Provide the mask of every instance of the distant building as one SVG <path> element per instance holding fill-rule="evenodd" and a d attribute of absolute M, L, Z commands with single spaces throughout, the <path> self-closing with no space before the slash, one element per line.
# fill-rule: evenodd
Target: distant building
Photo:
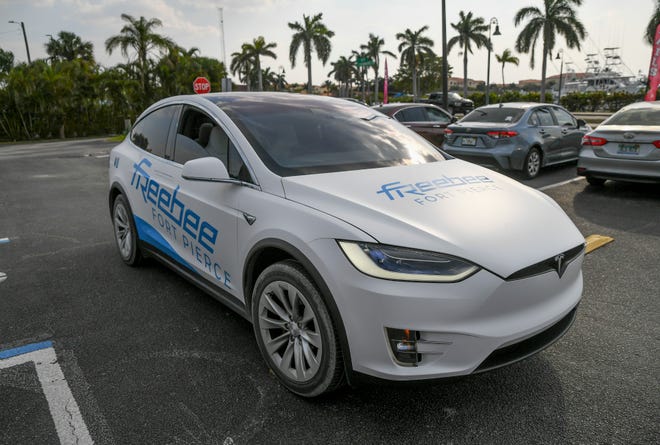
<path fill-rule="evenodd" d="M 448 77 L 448 89 L 459 89 L 463 87 L 463 77 Z M 471 79 L 467 78 L 467 85 L 468 89 L 477 89 L 481 85 L 485 84 L 485 82 Z"/>

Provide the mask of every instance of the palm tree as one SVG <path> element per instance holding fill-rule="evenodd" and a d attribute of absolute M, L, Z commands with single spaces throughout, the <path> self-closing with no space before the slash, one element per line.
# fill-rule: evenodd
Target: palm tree
<path fill-rule="evenodd" d="M 653 45 L 657 26 L 660 24 L 660 0 L 655 0 L 655 4 L 654 11 L 650 19 L 645 32 L 644 39 L 649 44 Z"/>
<path fill-rule="evenodd" d="M 566 42 L 568 48 L 576 48 L 580 51 L 580 42 L 587 36 L 584 26 L 578 19 L 574 6 L 581 6 L 583 0 L 543 0 L 544 10 L 534 7 L 526 7 L 519 10 L 514 17 L 515 27 L 527 19 L 529 20 L 517 38 L 515 47 L 516 51 L 523 53 L 531 53 L 530 66 L 533 70 L 535 63 L 535 45 L 540 36 L 543 40 L 542 59 L 542 73 L 540 97 L 541 102 L 545 102 L 545 84 L 547 64 L 547 60 L 555 46 L 557 34 L 562 35 Z"/>
<path fill-rule="evenodd" d="M 362 101 L 366 103 L 366 81 L 368 69 L 367 66 L 359 66 L 361 67 L 356 67 L 354 72 L 356 76 L 360 83 L 362 92 Z M 352 50 L 349 60 L 355 58 L 355 60 L 368 58 L 368 54 L 364 51 L 360 51 Z"/>
<path fill-rule="evenodd" d="M 519 65 L 519 58 L 513 55 L 511 51 L 507 47 L 500 56 L 496 54 L 496 58 L 498 62 L 502 64 L 502 87 L 504 88 L 505 84 L 504 77 L 504 70 L 506 63 L 510 63 L 517 66 Z"/>
<path fill-rule="evenodd" d="M 373 62 L 372 67 L 374 71 L 374 103 L 378 103 L 378 89 L 379 85 L 378 81 L 379 61 L 379 55 L 382 54 L 388 55 L 394 58 L 397 58 L 392 52 L 381 49 L 384 45 L 384 39 L 370 33 L 368 43 L 360 46 L 362 50 L 366 51 L 366 53 Z"/>
<path fill-rule="evenodd" d="M 261 56 L 274 58 L 275 59 L 277 58 L 276 54 L 271 50 L 278 45 L 275 43 L 266 43 L 263 36 L 260 36 L 254 39 L 252 44 L 248 43 L 244 44 L 244 48 L 248 54 L 252 61 L 252 64 L 257 72 L 258 78 L 258 91 L 263 91 L 263 80 L 260 60 Z"/>
<path fill-rule="evenodd" d="M 457 43 L 463 50 L 463 70 L 464 74 L 463 89 L 463 96 L 467 96 L 467 79 L 468 53 L 472 54 L 472 42 L 478 48 L 485 47 L 490 48 L 491 44 L 488 38 L 484 33 L 489 29 L 482 17 L 473 17 L 473 12 L 468 12 L 467 16 L 463 11 L 459 11 L 459 16 L 460 20 L 456 23 L 451 23 L 452 28 L 458 32 L 458 35 L 451 38 L 448 42 L 448 53 Z"/>
<path fill-rule="evenodd" d="M 396 38 L 402 42 L 398 45 L 398 50 L 401 56 L 401 64 L 410 67 L 412 72 L 412 84 L 414 101 L 417 101 L 418 96 L 417 85 L 417 67 L 420 57 L 429 56 L 436 56 L 431 48 L 434 44 L 433 40 L 423 35 L 423 33 L 430 28 L 426 25 L 414 32 L 407 28 L 403 33 L 397 33 Z"/>
<path fill-rule="evenodd" d="M 307 68 L 308 74 L 308 93 L 312 93 L 311 54 L 313 49 L 324 66 L 327 62 L 329 58 L 331 50 L 331 44 L 330 39 L 336 34 L 327 28 L 321 21 L 323 13 L 320 13 L 312 17 L 303 14 L 303 24 L 298 22 L 288 23 L 289 28 L 295 32 L 292 37 L 289 52 L 289 57 L 293 69 L 296 63 L 296 58 L 299 48 L 303 46 L 304 63 Z"/>
<path fill-rule="evenodd" d="M 127 14 L 121 14 L 121 19 L 128 23 L 121 29 L 120 34 L 109 37 L 105 42 L 106 50 L 111 55 L 113 50 L 119 47 L 123 56 L 129 59 L 129 49 L 132 49 L 136 54 L 138 71 L 145 102 L 149 100 L 150 90 L 150 86 L 148 82 L 148 74 L 150 63 L 150 54 L 156 49 L 166 50 L 174 45 L 174 42 L 170 39 L 154 32 L 155 28 L 162 26 L 162 22 L 158 18 L 153 18 L 148 20 L 141 16 L 138 20 Z"/>
<path fill-rule="evenodd" d="M 60 31 L 55 40 L 51 35 L 49 41 L 45 45 L 47 53 L 51 61 L 72 61 L 77 58 L 81 58 L 90 62 L 94 60 L 93 53 L 93 44 L 89 41 L 84 41 L 74 33 L 65 31 Z"/>
<path fill-rule="evenodd" d="M 328 74 L 328 76 L 333 76 L 338 83 L 339 84 L 340 96 L 346 96 L 348 93 L 348 85 L 353 76 L 356 71 L 356 69 L 352 61 L 344 56 L 342 56 L 335 62 L 331 62 L 333 69 Z"/>
<path fill-rule="evenodd" d="M 251 91 L 250 75 L 252 68 L 252 58 L 246 44 L 243 44 L 241 52 L 235 52 L 231 54 L 232 59 L 230 65 L 230 69 L 233 75 L 239 75 L 239 81 L 246 83 L 247 91 Z"/>

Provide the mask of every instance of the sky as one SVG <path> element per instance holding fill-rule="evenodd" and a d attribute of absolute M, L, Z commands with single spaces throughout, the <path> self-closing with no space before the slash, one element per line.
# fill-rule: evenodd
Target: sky
<path fill-rule="evenodd" d="M 44 45 L 49 40 L 48 34 L 56 35 L 61 29 L 72 32 L 93 43 L 96 60 L 107 67 L 125 61 L 118 50 L 109 55 L 105 50 L 104 42 L 108 37 L 118 34 L 124 24 L 120 17 L 123 12 L 136 17 L 159 18 L 164 23 L 158 32 L 171 38 L 183 48 L 198 47 L 202 56 L 223 59 L 219 7 L 224 13 L 224 53 L 229 64 L 233 52 L 239 51 L 242 44 L 263 35 L 267 42 L 277 43 L 275 60 L 266 57 L 261 65 L 277 72 L 285 70 L 287 82 L 307 82 L 302 52 L 298 54 L 296 67 L 292 68 L 289 58 L 289 46 L 292 33 L 286 23 L 303 20 L 303 14 L 312 15 L 323 12 L 323 21 L 334 33 L 330 58 L 325 67 L 316 57 L 312 63 L 314 84 L 322 84 L 333 67 L 329 63 L 349 54 L 367 41 L 370 32 L 384 38 L 386 49 L 398 55 L 396 34 L 408 28 L 414 31 L 426 25 L 430 26 L 425 35 L 435 41 L 435 53 L 442 53 L 441 1 L 437 0 L 219 0 L 0 0 L 0 48 L 12 51 L 17 62 L 28 60 L 20 26 L 7 21 L 24 21 L 32 60 L 46 57 Z M 588 33 L 580 51 L 566 49 L 564 40 L 559 37 L 556 49 L 564 49 L 564 70 L 585 71 L 585 55 L 591 53 L 603 54 L 606 47 L 620 47 L 620 55 L 626 66 L 621 68 L 628 75 L 648 72 L 652 47 L 643 42 L 643 33 L 653 10 L 654 0 L 585 0 L 576 10 Z M 502 35 L 493 37 L 493 51 L 491 62 L 491 83 L 501 82 L 501 68 L 493 57 L 507 48 L 514 50 L 516 37 L 523 27 L 514 28 L 513 17 L 519 9 L 530 5 L 542 7 L 542 0 L 447 0 L 447 39 L 457 34 L 449 24 L 458 22 L 459 11 L 472 12 L 488 21 L 492 18 L 497 19 Z M 529 55 L 514 53 L 521 60 L 518 67 L 508 64 L 504 73 L 506 83 L 527 79 L 541 79 L 541 69 L 538 57 L 542 47 L 539 41 L 536 69 L 529 68 Z M 479 80 L 486 80 L 487 50 L 475 48 L 468 61 L 468 77 Z M 457 47 L 448 57 L 454 76 L 463 77 L 462 58 Z M 547 76 L 559 74 L 561 62 L 553 59 L 548 66 Z M 398 60 L 388 57 L 389 72 L 392 76 L 398 67 Z"/>

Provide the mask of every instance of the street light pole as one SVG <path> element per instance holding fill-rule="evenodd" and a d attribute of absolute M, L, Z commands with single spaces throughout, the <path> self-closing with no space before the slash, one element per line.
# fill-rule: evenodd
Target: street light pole
<path fill-rule="evenodd" d="M 489 103 L 489 96 L 490 74 L 490 64 L 492 47 L 491 32 L 493 23 L 496 26 L 495 31 L 492 35 L 497 36 L 501 35 L 497 18 L 492 17 L 489 22 L 489 30 L 488 47 L 487 70 L 487 77 L 485 89 L 485 104 L 488 105 Z"/>
<path fill-rule="evenodd" d="M 25 29 L 24 22 L 18 22 L 11 20 L 10 19 L 9 23 L 18 24 L 20 24 L 22 31 L 24 39 L 26 50 L 28 62 L 28 64 L 31 64 L 31 60 L 26 33 Z"/>
<path fill-rule="evenodd" d="M 556 60 L 561 59 L 560 70 L 559 87 L 558 96 L 558 100 L 557 102 L 560 106 L 561 94 L 562 90 L 563 70 L 563 49 L 561 49 L 557 51 Z"/>
<path fill-rule="evenodd" d="M 442 73 L 443 109 L 446 110 L 448 109 L 448 73 L 447 50 L 446 20 L 446 9 L 445 0 L 442 0 L 441 8 L 442 10 Z"/>

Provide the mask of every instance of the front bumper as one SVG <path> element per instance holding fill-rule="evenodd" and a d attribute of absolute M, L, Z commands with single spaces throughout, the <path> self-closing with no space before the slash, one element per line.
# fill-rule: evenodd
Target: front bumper
<path fill-rule="evenodd" d="M 561 279 L 553 272 L 508 282 L 484 269 L 460 283 L 417 283 L 390 281 L 368 277 L 354 269 L 339 250 L 334 240 L 317 240 L 312 243 L 314 252 L 323 252 L 323 261 L 317 264 L 334 298 L 343 319 L 351 356 L 353 370 L 373 377 L 398 381 L 431 379 L 469 374 L 504 365 L 539 351 L 559 338 L 568 328 L 551 331 L 555 325 L 560 326 L 573 316 L 575 308 L 580 301 L 582 290 L 581 256 L 570 263 Z M 424 344 L 417 366 L 406 366 L 395 361 L 387 332 L 387 328 L 416 330 Z M 550 332 L 550 338 L 541 338 L 544 332 Z M 511 352 L 514 344 L 518 344 L 518 351 Z M 528 345 L 523 342 L 529 339 L 534 339 Z"/>
<path fill-rule="evenodd" d="M 581 149 L 578 160 L 578 174 L 582 176 L 586 176 L 605 179 L 652 183 L 660 182 L 660 161 L 649 161 L 630 159 L 597 157 L 592 148 L 586 146 Z"/>

